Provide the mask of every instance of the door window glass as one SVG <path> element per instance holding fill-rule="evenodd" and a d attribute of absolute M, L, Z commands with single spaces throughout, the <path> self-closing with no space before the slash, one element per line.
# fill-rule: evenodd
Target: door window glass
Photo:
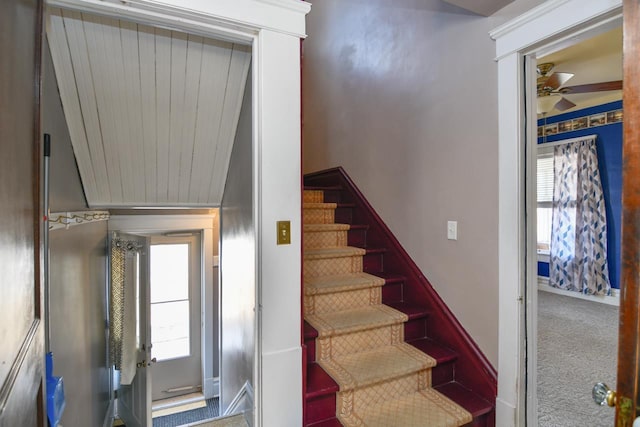
<path fill-rule="evenodd" d="M 156 357 L 158 361 L 189 356 L 190 352 L 189 274 L 189 244 L 159 244 L 150 246 L 150 282 L 151 320 L 152 357 Z"/>

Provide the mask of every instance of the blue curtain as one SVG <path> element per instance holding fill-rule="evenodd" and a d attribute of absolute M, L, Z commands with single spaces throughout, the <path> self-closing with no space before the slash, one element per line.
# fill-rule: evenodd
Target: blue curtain
<path fill-rule="evenodd" d="M 610 295 L 611 291 L 607 261 L 607 231 L 605 207 L 597 157 L 596 141 L 594 136 L 586 139 L 556 146 L 554 150 L 554 186 L 550 256 L 550 285 L 557 288 L 593 295 Z"/>

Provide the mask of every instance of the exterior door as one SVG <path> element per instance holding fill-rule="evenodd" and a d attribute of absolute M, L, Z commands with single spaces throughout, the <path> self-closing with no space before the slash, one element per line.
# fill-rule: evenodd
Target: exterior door
<path fill-rule="evenodd" d="M 624 77 L 623 98 L 624 111 L 623 176 L 622 205 L 623 209 L 622 230 L 622 261 L 618 359 L 616 413 L 616 427 L 629 427 L 640 414 L 639 390 L 640 386 L 640 319 L 639 315 L 640 293 L 640 26 L 640 0 L 625 0 L 623 6 L 623 73 Z"/>
<path fill-rule="evenodd" d="M 40 113 L 40 76 L 42 29 L 42 0 L 1 0 L 0 6 L 0 230 L 0 426 L 45 426 L 44 387 L 44 346 L 42 245 L 41 236 L 42 231 Z"/>
<path fill-rule="evenodd" d="M 149 300 L 148 290 L 149 264 L 148 260 L 149 248 L 149 241 L 147 237 L 118 233 L 118 238 L 124 241 L 135 243 L 139 250 L 128 252 L 125 258 L 125 286 L 131 286 L 135 294 L 136 308 L 135 321 L 127 323 L 136 328 L 135 335 L 135 352 L 136 370 L 131 384 L 118 386 L 118 415 L 127 427 L 145 427 L 150 426 L 152 421 L 151 412 L 151 376 L 148 368 L 152 365 L 150 354 L 151 350 L 148 318 L 149 318 L 148 308 Z"/>
<path fill-rule="evenodd" d="M 202 286 L 200 233 L 180 233 L 179 235 L 151 236 L 150 261 L 150 323 L 152 348 L 151 356 L 154 363 L 152 400 L 154 401 L 202 391 L 201 332 L 201 294 Z"/>

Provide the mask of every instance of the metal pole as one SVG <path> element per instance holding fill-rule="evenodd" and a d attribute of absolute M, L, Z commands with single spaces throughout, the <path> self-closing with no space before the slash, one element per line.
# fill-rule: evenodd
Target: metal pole
<path fill-rule="evenodd" d="M 45 350 L 47 354 L 51 351 L 50 342 L 50 298 L 49 275 L 49 188 L 50 146 L 50 134 L 44 134 L 44 185 L 43 192 L 44 194 L 43 209 L 44 228 L 43 233 L 44 259 L 44 307 L 45 329 Z"/>

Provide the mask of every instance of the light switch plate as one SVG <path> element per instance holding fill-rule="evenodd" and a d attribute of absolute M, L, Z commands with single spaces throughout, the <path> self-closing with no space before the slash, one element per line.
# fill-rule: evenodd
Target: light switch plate
<path fill-rule="evenodd" d="M 450 240 L 457 240 L 457 221 L 448 221 L 447 224 L 447 238 Z"/>
<path fill-rule="evenodd" d="M 277 221 L 277 245 L 284 245 L 291 244 L 291 232 L 290 221 Z"/>

